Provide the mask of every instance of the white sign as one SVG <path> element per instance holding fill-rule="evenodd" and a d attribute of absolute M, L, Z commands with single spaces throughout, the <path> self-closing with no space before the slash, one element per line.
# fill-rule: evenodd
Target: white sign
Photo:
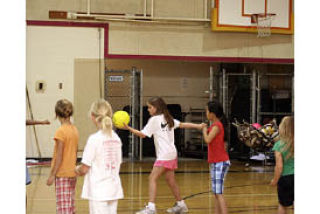
<path fill-rule="evenodd" d="M 109 76 L 109 81 L 112 82 L 122 82 L 123 80 L 123 76 Z"/>

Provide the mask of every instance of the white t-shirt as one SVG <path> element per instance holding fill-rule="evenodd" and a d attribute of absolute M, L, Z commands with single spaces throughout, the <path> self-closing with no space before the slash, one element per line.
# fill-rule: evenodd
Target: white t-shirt
<path fill-rule="evenodd" d="M 120 168 L 122 161 L 122 144 L 120 139 L 116 133 L 112 131 L 112 137 L 109 137 L 100 130 L 94 134 L 90 135 L 84 150 L 82 160 L 81 162 L 86 165 L 90 166 L 89 172 L 85 175 L 82 193 L 82 198 L 91 200 L 100 201 L 116 200 L 124 197 L 123 195 L 123 191 L 119 174 Z"/>
<path fill-rule="evenodd" d="M 174 129 L 179 127 L 180 125 L 180 121 L 174 119 L 174 125 L 175 126 L 170 129 L 169 130 L 169 126 L 166 121 L 163 114 L 159 115 L 153 116 L 148 120 L 148 122 L 141 132 L 145 135 L 149 137 L 153 136 L 155 145 L 157 160 L 173 160 L 177 158 L 177 152 L 176 148 L 174 144 Z"/>

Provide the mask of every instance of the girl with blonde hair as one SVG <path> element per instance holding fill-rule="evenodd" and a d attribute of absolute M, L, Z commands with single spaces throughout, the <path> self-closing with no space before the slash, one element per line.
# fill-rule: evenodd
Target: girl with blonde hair
<path fill-rule="evenodd" d="M 120 139 L 116 133 L 112 129 L 112 109 L 110 104 L 102 98 L 92 104 L 89 113 L 89 117 L 99 130 L 95 133 L 89 136 L 83 154 L 81 165 L 76 167 L 76 173 L 81 176 L 85 175 L 82 193 L 81 197 L 89 200 L 89 204 L 90 214 L 117 214 L 117 209 L 118 199 L 124 198 L 123 191 L 119 174 L 122 161 L 122 144 Z"/>
<path fill-rule="evenodd" d="M 287 208 L 293 204 L 294 200 L 294 116 L 285 116 L 282 120 L 279 126 L 279 135 L 280 141 L 276 142 L 273 148 L 275 152 L 276 165 L 274 171 L 274 176 L 271 182 L 271 186 L 277 186 L 279 206 L 278 209 L 278 214 L 283 214 L 287 213 Z"/>

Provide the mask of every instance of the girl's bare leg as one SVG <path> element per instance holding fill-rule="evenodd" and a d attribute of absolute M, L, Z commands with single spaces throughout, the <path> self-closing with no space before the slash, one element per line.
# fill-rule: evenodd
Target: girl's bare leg
<path fill-rule="evenodd" d="M 286 214 L 286 208 L 279 204 L 278 209 L 278 214 Z"/>
<path fill-rule="evenodd" d="M 217 214 L 221 214 L 221 211 L 219 202 L 217 197 L 215 194 L 215 212 L 213 213 Z"/>
<path fill-rule="evenodd" d="M 217 213 L 223 214 L 227 214 L 227 208 L 226 203 L 222 194 L 217 194 L 215 195 L 216 201 L 217 202 L 216 205 L 217 205 L 216 208 L 218 208 Z"/>
<path fill-rule="evenodd" d="M 177 201 L 181 201 L 181 198 L 179 188 L 177 184 L 175 179 L 175 175 L 174 170 L 167 170 L 166 169 L 165 174 L 166 181 L 172 192 L 176 200 Z"/>
<path fill-rule="evenodd" d="M 165 169 L 164 167 L 156 167 L 154 166 L 151 173 L 150 172 L 149 179 L 149 202 L 151 202 L 155 203 L 156 194 L 157 190 L 157 179 L 164 173 Z"/>

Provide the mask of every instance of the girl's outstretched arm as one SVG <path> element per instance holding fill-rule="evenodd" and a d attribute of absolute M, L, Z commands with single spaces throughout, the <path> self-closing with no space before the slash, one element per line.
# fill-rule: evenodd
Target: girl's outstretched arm
<path fill-rule="evenodd" d="M 198 124 L 187 122 L 181 122 L 179 126 L 179 128 L 190 128 L 190 129 L 192 128 L 201 130 L 204 126 L 204 123 Z"/>
<path fill-rule="evenodd" d="M 276 167 L 275 165 L 274 172 L 274 176 L 272 180 L 271 181 L 270 185 L 272 186 L 276 186 L 278 182 L 279 178 L 280 179 L 283 169 L 283 161 L 281 153 L 277 151 L 275 151 Z"/>
<path fill-rule="evenodd" d="M 129 131 L 135 135 L 141 138 L 145 138 L 147 136 L 145 135 L 140 131 L 129 126 L 125 124 L 124 123 L 124 128 L 122 129 L 125 129 Z"/>
<path fill-rule="evenodd" d="M 36 120 L 31 120 L 27 119 L 26 121 L 26 125 L 48 125 L 51 123 L 47 120 L 40 121 Z"/>

